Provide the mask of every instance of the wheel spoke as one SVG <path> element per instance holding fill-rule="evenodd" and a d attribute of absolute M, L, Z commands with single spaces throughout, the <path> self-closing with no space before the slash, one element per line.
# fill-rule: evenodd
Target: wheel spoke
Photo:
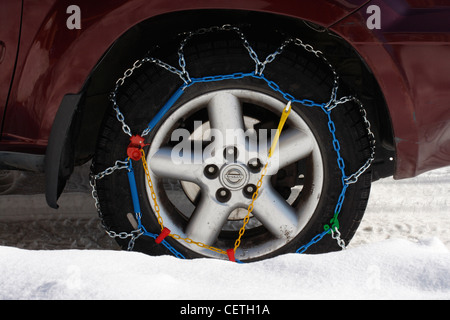
<path fill-rule="evenodd" d="M 188 237 L 202 243 L 209 245 L 213 245 L 227 220 L 232 210 L 229 206 L 220 203 L 208 196 L 203 196 L 190 219 L 185 232 Z"/>
<path fill-rule="evenodd" d="M 273 187 L 266 183 L 254 205 L 253 213 L 258 220 L 277 238 L 285 238 L 290 239 L 296 234 L 297 228 L 297 216 L 294 210 L 278 193 Z"/>
<path fill-rule="evenodd" d="M 280 137 L 277 148 L 272 157 L 268 169 L 268 174 L 272 175 L 279 171 L 278 170 L 298 161 L 307 157 L 311 154 L 313 147 L 312 137 L 308 134 L 304 132 L 294 129 L 288 129 L 284 130 Z"/>
<path fill-rule="evenodd" d="M 237 97 L 228 93 L 217 93 L 209 102 L 207 107 L 212 133 L 215 137 L 215 144 L 219 146 L 226 145 L 243 145 L 245 141 L 244 132 L 245 128 L 244 123 L 241 103 Z"/>
<path fill-rule="evenodd" d="M 150 170 L 159 177 L 176 179 L 186 181 L 197 182 L 203 171 L 203 166 L 201 158 L 201 153 L 192 152 L 188 152 L 180 157 L 179 154 L 174 154 L 174 149 L 168 148 L 161 148 L 150 158 L 149 163 Z"/>

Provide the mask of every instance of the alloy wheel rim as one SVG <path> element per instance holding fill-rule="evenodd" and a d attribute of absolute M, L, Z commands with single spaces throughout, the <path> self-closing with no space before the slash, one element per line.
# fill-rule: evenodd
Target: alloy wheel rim
<path fill-rule="evenodd" d="M 251 105 L 254 110 L 260 108 L 278 118 L 286 103 L 264 93 L 250 90 L 228 89 L 201 94 L 185 103 L 172 112 L 154 133 L 147 159 L 156 194 L 159 200 L 160 213 L 168 227 L 175 233 L 192 240 L 227 249 L 236 237 L 261 174 L 261 169 L 267 160 L 267 152 L 270 146 L 270 133 L 266 132 L 267 140 L 261 139 L 262 134 L 257 135 L 256 143 L 251 143 L 256 124 L 269 119 L 260 119 L 254 114 L 248 115 L 244 106 Z M 278 149 L 268 167 L 268 175 L 264 178 L 242 245 L 235 254 L 238 259 L 255 259 L 275 252 L 297 237 L 312 217 L 319 202 L 323 185 L 324 169 L 319 146 L 313 132 L 299 113 L 293 111 L 287 122 L 287 129 L 282 132 Z M 273 182 L 285 167 L 298 167 L 300 162 L 305 163 L 307 170 L 298 174 L 297 180 L 303 179 L 303 185 L 291 185 L 289 196 L 282 197 Z M 208 115 L 194 130 L 178 132 L 182 120 L 194 118 L 198 111 Z M 219 257 L 216 253 L 192 244 L 182 243 L 186 247 L 202 256 Z M 183 137 L 182 141 L 174 146 L 173 139 Z M 152 206 L 151 193 L 147 185 L 147 195 Z"/>

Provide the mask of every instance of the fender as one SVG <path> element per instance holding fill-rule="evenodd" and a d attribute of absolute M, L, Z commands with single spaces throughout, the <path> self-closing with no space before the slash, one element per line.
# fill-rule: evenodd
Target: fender
<path fill-rule="evenodd" d="M 367 5 L 330 28 L 352 45 L 369 67 L 381 88 L 388 106 L 393 126 L 397 156 L 395 179 L 409 178 L 430 170 L 446 166 L 450 161 L 450 95 L 449 91 L 450 79 L 448 75 L 450 71 L 450 28 L 448 22 L 450 8 L 448 4 L 435 8 L 433 3 L 416 3 L 405 0 L 394 1 L 382 0 L 374 0 L 369 4 L 379 6 L 381 14 L 381 29 L 370 30 L 360 23 L 369 17 Z"/>
<path fill-rule="evenodd" d="M 54 124 L 51 131 L 49 142 L 46 152 L 44 165 L 45 171 L 45 192 L 47 204 L 52 208 L 57 209 L 58 207 L 57 201 L 63 190 L 67 180 L 73 171 L 74 164 L 70 155 L 67 154 L 73 152 L 73 148 L 69 134 L 72 128 L 78 124 L 74 120 L 77 108 L 81 98 L 82 94 L 73 95 L 69 94 L 64 96 L 63 100 L 55 118 Z"/>

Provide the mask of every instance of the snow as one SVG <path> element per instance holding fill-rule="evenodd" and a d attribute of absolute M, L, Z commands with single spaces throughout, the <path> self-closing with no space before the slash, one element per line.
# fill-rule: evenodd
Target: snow
<path fill-rule="evenodd" d="M 450 237 L 447 231 L 450 226 L 450 168 L 444 168 L 412 179 L 401 181 L 387 179 L 374 183 L 367 213 L 348 250 L 319 255 L 290 254 L 259 262 L 244 264 L 208 259 L 180 260 L 170 256 L 154 257 L 134 252 L 119 251 L 112 242 L 106 242 L 95 220 L 95 211 L 85 210 L 81 216 L 58 214 L 53 216 L 36 207 L 36 201 L 28 212 L 22 207 L 14 213 L 9 204 L 16 195 L 0 195 L 0 299 L 180 299 L 205 300 L 329 299 L 450 299 Z M 78 204 L 81 196 L 78 192 L 74 198 Z"/>
<path fill-rule="evenodd" d="M 450 255 L 448 249 L 437 238 L 419 243 L 402 240 L 388 240 L 343 251 L 318 256 L 293 254 L 281 256 L 265 261 L 242 265 L 224 261 L 205 259 L 187 261 L 168 256 L 153 257 L 134 252 L 91 250 L 69 250 L 35 251 L 6 247 L 0 247 L 0 299 L 218 299 L 222 300 L 309 299 L 450 299 Z"/>

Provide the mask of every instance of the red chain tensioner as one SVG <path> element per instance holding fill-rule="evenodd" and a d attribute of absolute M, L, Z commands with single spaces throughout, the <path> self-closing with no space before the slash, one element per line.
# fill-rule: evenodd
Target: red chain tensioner
<path fill-rule="evenodd" d="M 156 243 L 159 244 L 168 236 L 169 236 L 171 231 L 168 228 L 164 227 L 162 231 L 161 232 L 161 233 L 155 240 Z"/>
<path fill-rule="evenodd" d="M 226 252 L 229 259 L 229 261 L 234 262 L 236 262 L 235 256 L 235 252 L 234 249 L 228 249 Z"/>
<path fill-rule="evenodd" d="M 130 143 L 127 148 L 127 153 L 128 157 L 135 161 L 139 161 L 141 159 L 142 155 L 141 150 L 144 147 L 150 145 L 144 143 L 145 139 L 139 135 L 135 135 L 131 137 L 130 138 Z"/>

